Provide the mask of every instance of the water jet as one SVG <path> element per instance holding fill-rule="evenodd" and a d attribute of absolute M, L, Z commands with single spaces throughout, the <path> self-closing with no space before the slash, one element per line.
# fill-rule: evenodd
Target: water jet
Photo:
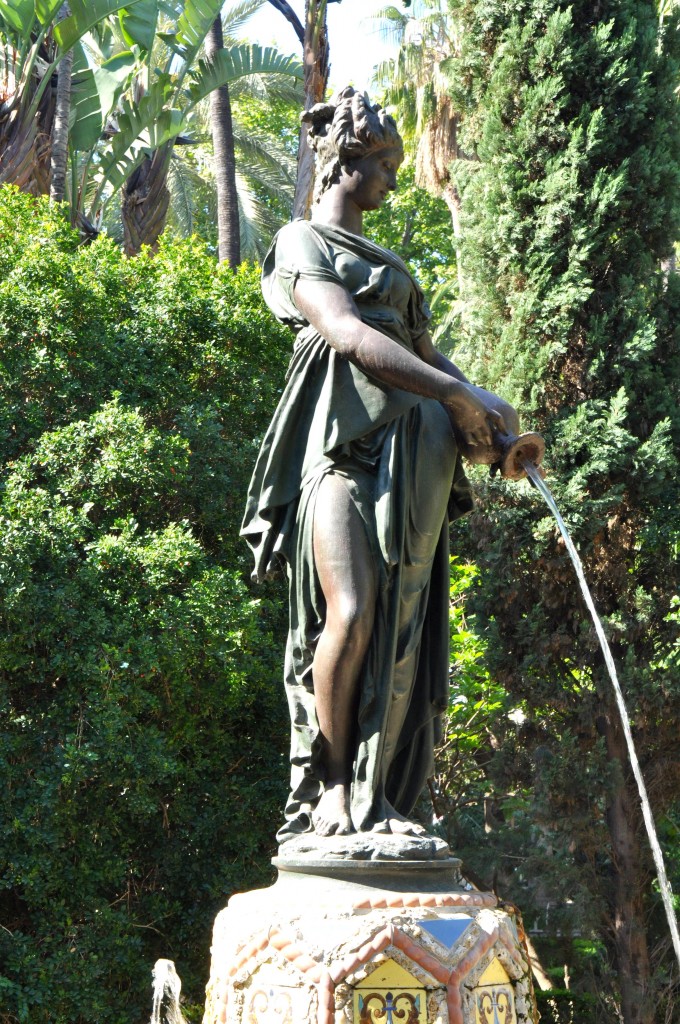
<path fill-rule="evenodd" d="M 639 793 L 644 822 L 653 856 L 662 898 L 677 960 L 680 966 L 680 936 L 673 903 L 672 891 L 667 875 L 660 845 L 657 836 L 646 787 L 639 763 L 632 733 L 631 724 L 612 653 L 585 577 L 582 562 L 553 496 L 543 477 L 543 472 L 528 458 L 516 455 L 521 462 L 523 471 L 543 497 L 555 519 L 572 561 L 584 600 L 592 618 L 613 688 L 625 738 L 630 762 Z"/>

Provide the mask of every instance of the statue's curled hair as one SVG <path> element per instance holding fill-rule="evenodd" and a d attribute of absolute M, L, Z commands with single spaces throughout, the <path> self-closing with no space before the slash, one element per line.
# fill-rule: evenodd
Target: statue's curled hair
<path fill-rule="evenodd" d="M 367 95 L 357 92 L 350 86 L 341 90 L 327 103 L 319 103 L 301 115 L 301 121 L 307 125 L 310 146 L 316 155 L 316 172 L 315 201 L 340 179 L 341 171 L 351 160 L 360 158 L 378 149 L 390 146 L 402 147 L 403 143 L 394 120 L 380 105 L 371 105 Z"/>

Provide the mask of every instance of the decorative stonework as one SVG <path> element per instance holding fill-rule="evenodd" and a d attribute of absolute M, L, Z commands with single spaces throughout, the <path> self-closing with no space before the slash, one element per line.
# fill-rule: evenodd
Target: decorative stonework
<path fill-rule="evenodd" d="M 234 897 L 216 920 L 204 1024 L 535 1024 L 537 1019 L 519 918 L 513 908 L 499 909 L 495 897 L 469 889 L 438 893 L 446 874 L 420 875 L 402 871 L 373 879 L 373 886 L 322 875 L 282 872 L 274 887 Z M 404 892 L 394 891 L 403 876 Z"/>
<path fill-rule="evenodd" d="M 245 1024 L 295 1024 L 299 1021 L 314 1019 L 318 1015 L 317 1008 L 318 999 L 314 987 L 299 982 L 295 984 L 296 979 L 292 978 L 286 966 L 280 966 L 271 961 L 257 967 L 249 977 L 244 979 L 242 990 L 243 997 L 241 1017 Z"/>
<path fill-rule="evenodd" d="M 418 980 L 393 959 L 387 959 L 377 967 L 354 987 L 354 1020 L 360 1024 L 427 1024 L 427 989 L 419 984 Z"/>
<path fill-rule="evenodd" d="M 514 1010 L 514 995 L 511 980 L 498 958 L 494 957 L 480 978 L 477 985 L 473 991 L 474 1003 L 476 1011 L 476 1019 L 475 1024 L 516 1024 L 516 1018 Z"/>

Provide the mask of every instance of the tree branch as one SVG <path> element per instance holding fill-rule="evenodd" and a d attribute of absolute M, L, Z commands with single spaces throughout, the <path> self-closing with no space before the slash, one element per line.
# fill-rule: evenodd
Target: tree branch
<path fill-rule="evenodd" d="M 304 29 L 302 24 L 297 16 L 286 0 L 269 0 L 272 6 L 280 12 L 292 26 L 301 45 L 304 45 Z"/>

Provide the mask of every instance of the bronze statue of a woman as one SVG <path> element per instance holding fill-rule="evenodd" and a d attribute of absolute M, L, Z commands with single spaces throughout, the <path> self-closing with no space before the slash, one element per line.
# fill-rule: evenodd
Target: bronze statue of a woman
<path fill-rule="evenodd" d="M 284 676 L 292 721 L 291 790 L 279 840 L 312 830 L 321 836 L 366 832 L 413 834 L 423 830 L 407 819 L 433 767 L 433 753 L 448 695 L 448 522 L 471 508 L 469 488 L 460 463 L 458 443 L 489 450 L 495 430 L 517 429 L 515 410 L 468 382 L 459 369 L 434 348 L 428 330 L 429 312 L 420 289 L 399 257 L 362 236 L 363 212 L 378 208 L 395 185 L 403 145 L 393 119 L 361 94 L 347 87 L 329 103 L 317 105 L 303 116 L 317 160 L 317 197 L 311 222 L 297 220 L 280 230 L 263 265 L 262 288 L 268 305 L 296 334 L 287 384 L 261 448 L 250 489 L 243 532 L 254 553 L 258 579 L 284 561 L 290 581 L 290 621 Z"/>

